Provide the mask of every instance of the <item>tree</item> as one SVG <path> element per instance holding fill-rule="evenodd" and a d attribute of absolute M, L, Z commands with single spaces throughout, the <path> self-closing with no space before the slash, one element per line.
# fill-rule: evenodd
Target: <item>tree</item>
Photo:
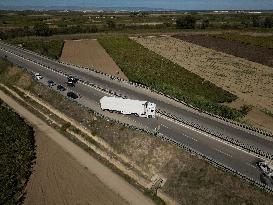
<path fill-rule="evenodd" d="M 272 28 L 273 26 L 273 19 L 269 17 L 266 17 L 264 21 L 264 26 L 263 24 L 264 28 Z"/>
<path fill-rule="evenodd" d="M 187 16 L 177 19 L 176 23 L 176 27 L 180 29 L 194 29 L 195 27 L 196 20 L 193 16 L 187 15 Z"/>
<path fill-rule="evenodd" d="M 35 35 L 40 36 L 49 36 L 53 33 L 52 32 L 47 24 L 46 24 L 42 22 L 40 23 L 35 24 L 33 28 Z"/>
<path fill-rule="evenodd" d="M 264 20 L 263 19 L 258 17 L 259 16 L 253 16 L 252 19 L 252 23 L 253 27 L 264 27 Z"/>
<path fill-rule="evenodd" d="M 116 27 L 116 23 L 112 20 L 108 19 L 106 22 L 108 28 L 111 29 L 115 29 Z"/>
<path fill-rule="evenodd" d="M 195 26 L 195 28 L 204 29 L 206 29 L 209 25 L 209 20 L 207 19 L 201 19 L 203 20 L 196 21 Z"/>

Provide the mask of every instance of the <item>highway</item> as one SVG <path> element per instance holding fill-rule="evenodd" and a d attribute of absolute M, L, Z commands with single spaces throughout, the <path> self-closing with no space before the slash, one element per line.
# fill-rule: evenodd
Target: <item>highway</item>
<path fill-rule="evenodd" d="M 270 138 L 220 119 L 215 118 L 204 113 L 201 113 L 187 106 L 169 98 L 150 91 L 141 87 L 136 87 L 126 82 L 110 78 L 109 76 L 98 73 L 71 65 L 66 65 L 61 63 L 22 49 L 14 46 L 8 45 L 0 41 L 0 56 L 15 64 L 32 72 L 38 72 L 45 78 L 40 82 L 46 84 L 48 79 L 52 80 L 58 84 L 64 84 L 67 80 L 66 74 L 76 76 L 81 80 L 76 86 L 70 89 L 82 96 L 76 102 L 87 107 L 96 112 L 108 117 L 133 126 L 153 132 L 157 129 L 158 135 L 184 148 L 192 151 L 217 164 L 230 170 L 234 170 L 241 175 L 262 184 L 267 188 L 273 188 L 273 182 L 264 177 L 261 172 L 256 166 L 256 162 L 264 159 L 264 155 L 273 156 L 273 140 Z M 149 119 L 132 116 L 125 116 L 101 111 L 99 104 L 99 100 L 102 96 L 109 95 L 109 91 L 134 99 L 147 100 L 157 104 L 157 108 L 161 111 L 155 119 Z M 163 112 L 169 114 L 159 114 Z M 90 83 L 97 86 L 89 85 Z M 64 91 L 63 95 L 67 95 Z"/>

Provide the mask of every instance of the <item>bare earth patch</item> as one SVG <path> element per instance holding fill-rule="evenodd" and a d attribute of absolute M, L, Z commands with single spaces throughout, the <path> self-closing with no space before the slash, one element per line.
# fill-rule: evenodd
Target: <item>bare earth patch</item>
<path fill-rule="evenodd" d="M 272 112 L 273 110 L 273 69 L 267 66 L 256 63 L 240 58 L 203 47 L 171 37 L 144 37 L 140 38 L 132 38 L 137 42 L 149 49 L 169 59 L 192 72 L 234 94 L 238 96 L 240 100 L 244 101 L 248 104 L 255 106 L 259 109 L 266 109 Z"/>
<path fill-rule="evenodd" d="M 121 70 L 103 48 L 96 39 L 84 39 L 82 40 L 69 40 L 65 41 L 65 42 L 60 60 L 64 62 L 70 63 L 87 67 L 95 69 L 105 73 L 111 74 L 111 75 L 119 77 L 123 79 L 128 80 L 127 78 Z"/>
<path fill-rule="evenodd" d="M 95 175 L 91 174 L 89 170 L 85 168 L 81 165 L 67 153 L 57 144 L 45 135 L 42 131 L 36 130 L 36 137 L 37 155 L 36 164 L 34 165 L 34 169 L 26 188 L 26 198 L 23 204 L 99 204 L 127 204 L 121 197 L 117 195 L 102 183 Z"/>

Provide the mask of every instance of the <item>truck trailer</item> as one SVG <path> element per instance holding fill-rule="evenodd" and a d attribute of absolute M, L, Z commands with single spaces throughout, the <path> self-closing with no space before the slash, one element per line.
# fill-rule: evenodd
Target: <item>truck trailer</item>
<path fill-rule="evenodd" d="M 130 99 L 126 99 L 119 97 L 111 97 L 105 96 L 100 99 L 101 110 L 107 110 L 111 112 L 115 112 L 127 115 L 135 115 L 141 117 L 151 118 L 155 118 L 155 117 L 156 104 L 151 102 L 135 100 Z"/>

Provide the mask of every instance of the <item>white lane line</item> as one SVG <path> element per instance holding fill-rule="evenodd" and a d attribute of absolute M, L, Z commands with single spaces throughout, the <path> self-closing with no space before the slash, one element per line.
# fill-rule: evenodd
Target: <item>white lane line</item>
<path fill-rule="evenodd" d="M 165 125 L 161 124 L 159 125 L 162 126 L 168 129 L 170 128 Z"/>
<path fill-rule="evenodd" d="M 245 164 L 249 166 L 250 166 L 256 169 L 258 168 L 252 164 L 248 163 Z"/>
<path fill-rule="evenodd" d="M 213 139 L 227 145 L 232 147 L 236 149 L 244 152 L 250 155 L 254 156 L 258 158 L 262 159 L 264 158 L 253 153 L 248 152 L 240 147 L 236 146 L 233 145 L 223 140 L 217 138 L 213 136 L 198 130 L 197 129 L 184 124 L 180 122 L 174 121 L 174 120 L 164 116 L 160 114 L 158 114 L 156 115 L 171 122 L 184 127 L 198 133 Z M 52 71 L 61 75 L 65 76 L 66 75 L 57 72 L 45 66 L 32 61 L 26 58 L 20 57 L 19 55 L 9 51 L 6 51 L 4 52 L 11 53 L 14 55 L 24 59 L 35 64 L 40 65 L 40 66 Z M 98 91 L 103 92 L 105 91 L 103 91 L 98 89 L 93 87 L 94 86 L 86 85 Z M 192 137 L 192 139 L 196 141 L 196 139 L 193 139 Z M 186 137 L 188 137 L 187 135 Z"/>
<path fill-rule="evenodd" d="M 233 145 L 225 141 L 208 134 L 198 130 L 197 129 L 184 124 L 180 122 L 175 121 L 169 118 L 164 116 L 165 115 L 157 114 L 157 116 L 176 124 L 179 126 L 186 127 L 184 128 L 189 129 L 202 135 L 210 138 L 217 141 L 222 143 L 233 148 L 243 152 L 249 155 L 256 157 L 260 159 L 266 160 L 266 159 L 253 153 L 251 153 L 247 151 L 240 147 L 236 146 Z"/>
<path fill-rule="evenodd" d="M 182 135 L 196 142 L 198 141 L 198 140 L 187 135 L 183 134 Z"/>
<path fill-rule="evenodd" d="M 213 149 L 229 157 L 231 157 L 233 156 L 229 154 L 222 151 L 218 149 Z"/>

